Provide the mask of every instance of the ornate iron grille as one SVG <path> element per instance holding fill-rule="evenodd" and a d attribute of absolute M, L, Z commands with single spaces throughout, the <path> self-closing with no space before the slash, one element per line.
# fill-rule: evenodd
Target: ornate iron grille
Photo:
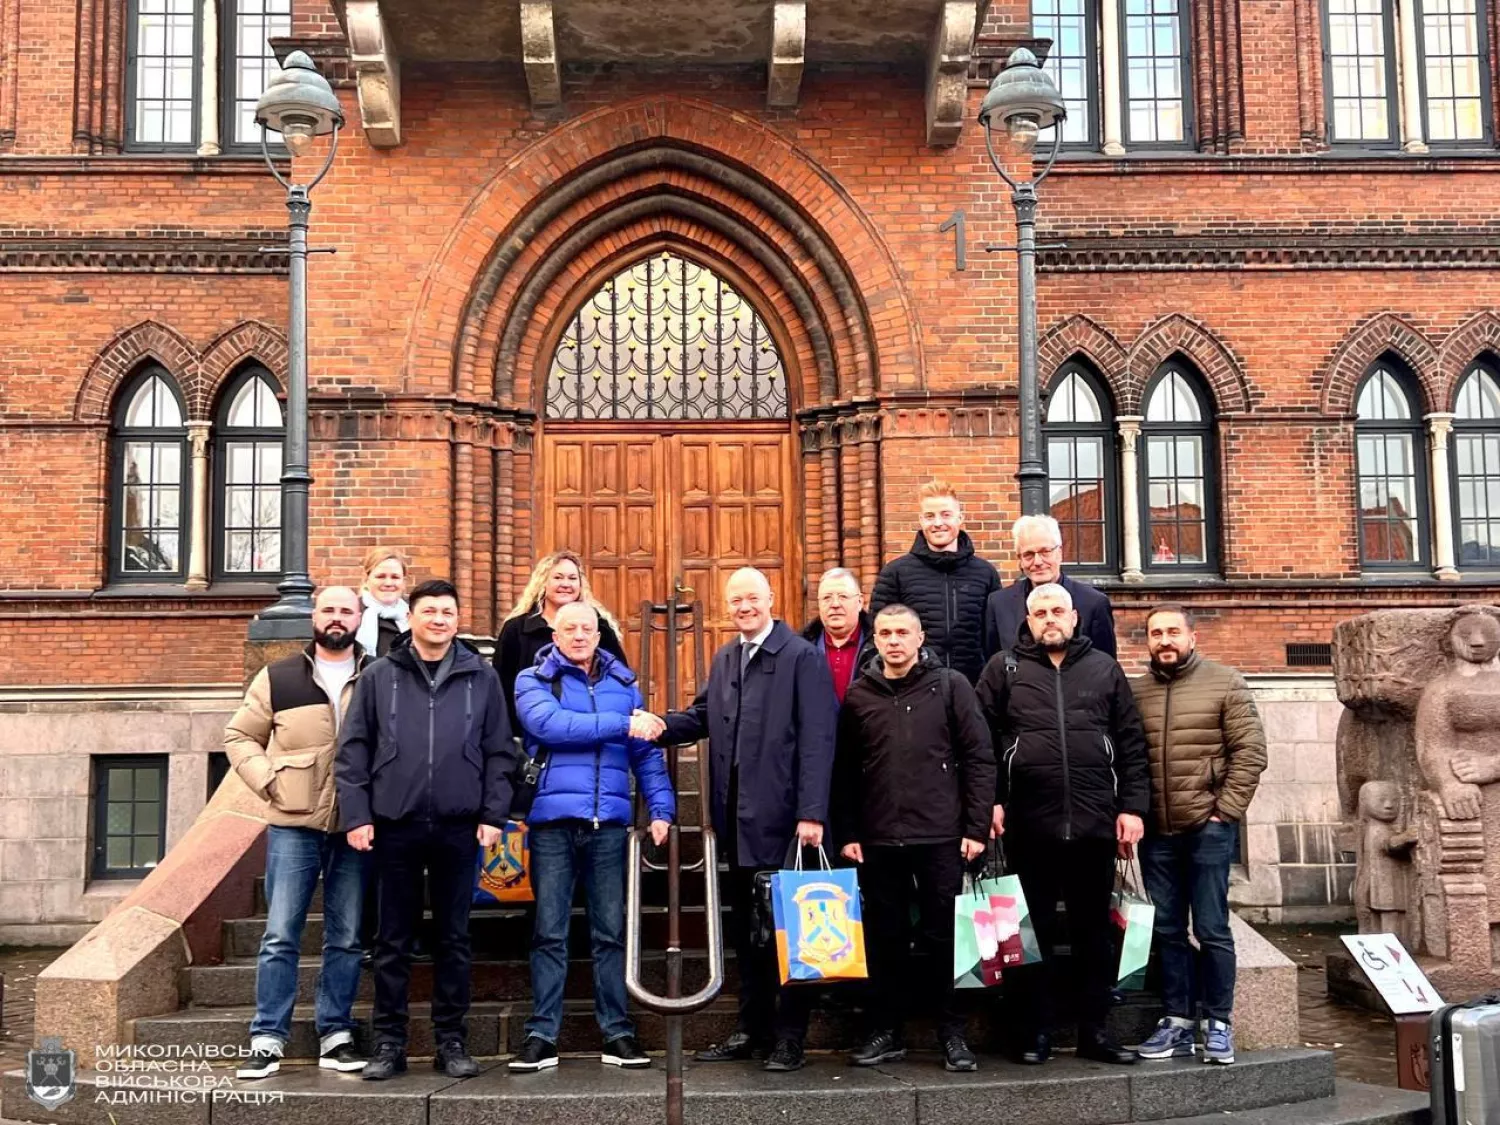
<path fill-rule="evenodd" d="M 573 420 L 646 419 L 762 419 L 787 417 L 788 405 L 785 368 L 771 335 L 749 301 L 707 267 L 665 251 L 640 262 L 613 277 L 581 307 L 559 343 L 548 375 L 545 416 Z"/>

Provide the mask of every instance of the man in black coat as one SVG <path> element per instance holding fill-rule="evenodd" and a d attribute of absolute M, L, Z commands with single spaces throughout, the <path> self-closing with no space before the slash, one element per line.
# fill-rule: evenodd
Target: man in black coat
<path fill-rule="evenodd" d="M 1108 596 L 1091 585 L 1076 582 L 1063 573 L 1062 537 L 1058 522 L 1050 516 L 1021 516 L 1013 526 L 1013 538 L 1017 557 L 1024 575 L 1009 586 L 990 595 L 985 612 L 985 654 L 987 658 L 1014 647 L 1028 616 L 1026 604 L 1028 595 L 1039 586 L 1056 583 L 1067 590 L 1072 599 L 1079 622 L 1077 631 L 1091 640 L 1095 649 L 1113 657 L 1117 652 L 1112 606 Z"/>
<path fill-rule="evenodd" d="M 770 1045 L 766 1070 L 789 1071 L 801 1068 L 811 994 L 804 988 L 781 988 L 774 945 L 756 943 L 751 924 L 757 872 L 783 868 L 791 844 L 814 847 L 822 845 L 833 763 L 837 705 L 826 660 L 814 647 L 772 616 L 772 591 L 762 572 L 742 567 L 727 581 L 724 600 L 741 635 L 716 652 L 707 681 L 689 709 L 665 715 L 664 742 L 679 743 L 708 738 L 713 825 L 730 868 L 722 880 L 732 911 L 740 976 L 738 1029 L 723 1042 L 698 1053 L 698 1060 L 709 1062 L 748 1058 Z"/>
<path fill-rule="evenodd" d="M 410 595 L 410 631 L 362 673 L 340 731 L 335 773 L 340 822 L 353 849 L 373 852 L 379 916 L 375 955 L 374 1056 L 362 1072 L 365 1080 L 383 1080 L 406 1070 L 409 983 L 414 931 L 423 914 L 423 877 L 426 872 L 433 916 L 433 975 L 432 1014 L 437 1051 L 433 1066 L 455 1078 L 479 1073 L 466 1048 L 471 962 L 469 921 L 477 848 L 495 843 L 510 812 L 515 755 L 507 709 L 497 675 L 475 649 L 456 639 L 459 613 L 456 588 L 443 579 L 420 584 Z"/>
<path fill-rule="evenodd" d="M 1037 587 L 1028 597 L 1028 632 L 1009 652 L 989 661 L 976 689 L 1000 757 L 993 828 L 1004 836 L 1010 865 L 1020 878 L 1045 964 L 1006 973 L 1007 994 L 1025 1030 L 1019 1061 L 1036 1064 L 1049 1058 L 1054 998 L 1068 984 L 1052 953 L 1058 938 L 1056 905 L 1060 897 L 1066 904 L 1072 963 L 1067 975 L 1078 985 L 1078 1056 L 1122 1065 L 1135 1062 L 1136 1055 L 1110 1040 L 1104 1027 L 1115 977 L 1110 912 L 1116 857 L 1127 855 L 1143 835 L 1143 818 L 1150 809 L 1150 774 L 1145 735 L 1130 686 L 1118 663 L 1076 632 L 1078 619 L 1067 590 L 1056 583 Z"/>
<path fill-rule="evenodd" d="M 879 573 L 871 598 L 870 610 L 873 615 L 889 604 L 905 604 L 918 613 L 930 652 L 939 664 L 956 669 L 974 684 L 984 664 L 984 622 L 987 599 L 1001 587 L 999 577 L 992 564 L 977 556 L 970 537 L 962 530 L 964 519 L 961 505 L 951 485 L 934 479 L 919 490 L 919 530 L 910 552 L 889 562 Z"/>
<path fill-rule="evenodd" d="M 963 1013 L 956 1000 L 952 974 L 954 898 L 961 892 L 964 864 L 983 853 L 993 814 L 995 763 L 989 731 L 971 685 L 957 671 L 939 666 L 922 650 L 923 633 L 914 610 L 893 604 L 877 614 L 873 625 L 879 654 L 850 688 L 839 714 L 834 829 L 844 857 L 859 864 L 872 989 L 871 1024 L 865 1042 L 850 1056 L 855 1065 L 871 1066 L 905 1057 L 902 1023 L 906 997 L 914 989 L 938 1009 L 937 1043 L 948 1071 L 976 1071 L 978 1062 L 966 1042 Z M 919 908 L 921 936 L 928 953 L 924 980 L 910 980 L 910 915 L 913 904 Z"/>

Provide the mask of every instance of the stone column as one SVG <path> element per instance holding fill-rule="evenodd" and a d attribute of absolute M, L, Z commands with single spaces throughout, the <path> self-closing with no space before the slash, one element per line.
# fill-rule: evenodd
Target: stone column
<path fill-rule="evenodd" d="M 211 508 L 208 455 L 210 422 L 194 422 L 187 425 L 191 450 L 191 495 L 189 499 L 191 526 L 186 587 L 193 590 L 202 590 L 208 587 L 208 561 L 209 515 Z"/>
<path fill-rule="evenodd" d="M 1143 582 L 1139 509 L 1139 473 L 1137 447 L 1143 416 L 1118 416 L 1116 420 L 1121 437 L 1121 505 L 1123 534 L 1122 577 L 1125 582 Z"/>
<path fill-rule="evenodd" d="M 1454 498 L 1451 493 L 1449 467 L 1449 440 L 1455 415 L 1450 412 L 1435 412 L 1424 416 L 1428 426 L 1434 543 L 1434 576 L 1442 580 L 1457 581 L 1460 576 L 1456 568 L 1453 532 Z"/>
<path fill-rule="evenodd" d="M 1401 146 L 1403 151 L 1411 153 L 1426 153 L 1430 150 L 1424 140 L 1420 79 L 1420 61 L 1417 38 L 1419 33 L 1416 5 L 1409 0 L 1405 0 L 1397 9 L 1399 45 L 1398 69 L 1401 105 Z"/>
<path fill-rule="evenodd" d="M 1120 21 L 1118 0 L 1102 0 L 1101 56 L 1102 84 L 1102 111 L 1101 128 L 1102 150 L 1107 156 L 1123 156 L 1126 151 L 1123 141 L 1123 81 Z"/>
<path fill-rule="evenodd" d="M 200 91 L 200 144 L 197 151 L 199 156 L 210 156 L 220 154 L 222 150 L 220 133 L 219 90 L 220 49 L 218 19 L 218 0 L 202 0 L 202 61 Z"/>

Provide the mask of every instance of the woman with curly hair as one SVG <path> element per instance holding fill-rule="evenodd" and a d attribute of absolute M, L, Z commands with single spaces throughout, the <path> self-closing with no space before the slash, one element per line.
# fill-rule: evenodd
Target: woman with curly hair
<path fill-rule="evenodd" d="M 599 612 L 599 648 L 628 664 L 620 639 L 622 631 L 618 623 L 591 592 L 580 557 L 574 551 L 563 549 L 544 556 L 536 565 L 523 592 L 503 623 L 495 648 L 494 664 L 514 716 L 514 691 L 516 679 L 522 670 L 533 666 L 539 653 L 552 643 L 553 620 L 561 606 L 580 600 L 590 605 Z"/>

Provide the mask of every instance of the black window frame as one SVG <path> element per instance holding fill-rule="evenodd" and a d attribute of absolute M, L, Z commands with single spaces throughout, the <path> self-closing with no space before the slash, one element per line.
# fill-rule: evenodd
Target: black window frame
<path fill-rule="evenodd" d="M 1077 439 L 1081 437 L 1101 438 L 1103 491 L 1102 504 L 1104 547 L 1104 561 L 1100 563 L 1083 562 L 1072 554 L 1064 552 L 1064 563 L 1070 572 L 1098 576 L 1119 574 L 1121 562 L 1121 529 L 1119 483 L 1119 443 L 1113 399 L 1103 378 L 1085 359 L 1074 356 L 1059 366 L 1048 387 L 1045 406 L 1049 409 L 1054 394 L 1069 376 L 1075 376 L 1082 380 L 1096 399 L 1102 415 L 1099 423 L 1057 422 L 1047 420 L 1046 409 L 1043 415 L 1043 459 L 1049 470 L 1049 510 L 1051 501 L 1050 451 L 1052 438 Z"/>
<path fill-rule="evenodd" d="M 282 446 L 282 468 L 285 469 L 285 430 L 286 408 L 283 389 L 269 369 L 257 362 L 248 362 L 237 369 L 220 394 L 213 427 L 210 520 L 212 581 L 217 582 L 278 582 L 285 571 L 280 565 L 275 571 L 228 571 L 225 566 L 226 512 L 228 464 L 227 446 L 234 442 L 280 442 Z M 278 403 L 282 418 L 281 427 L 231 427 L 228 423 L 228 413 L 236 397 L 245 386 L 257 379 L 265 381 Z M 285 562 L 285 511 L 283 505 L 278 528 L 281 539 L 281 560 Z"/>
<path fill-rule="evenodd" d="M 1500 385 L 1500 358 L 1490 352 L 1478 357 L 1466 367 L 1455 388 L 1453 405 L 1454 413 L 1449 461 L 1450 498 L 1454 543 L 1454 565 L 1461 571 L 1492 573 L 1500 569 L 1500 557 L 1492 561 L 1466 563 L 1463 558 L 1462 528 L 1464 521 L 1461 504 L 1458 440 L 1462 436 L 1500 436 L 1500 419 L 1462 419 L 1457 416 L 1459 396 L 1467 382 L 1483 370 Z M 1487 515 L 1485 522 L 1493 523 L 1500 520 L 1500 510 L 1493 515 Z"/>
<path fill-rule="evenodd" d="M 209 750 L 207 758 L 207 788 L 205 800 L 211 800 L 216 792 L 219 786 L 232 770 L 232 764 L 227 753 L 222 750 Z"/>
<path fill-rule="evenodd" d="M 91 880 L 142 879 L 158 866 L 167 853 L 167 812 L 169 800 L 170 754 L 131 754 L 127 755 L 91 755 L 90 797 L 91 849 L 89 868 Z M 158 823 L 157 827 L 158 857 L 151 866 L 120 868 L 108 865 L 108 812 L 107 781 L 110 770 L 115 768 L 156 769 L 159 775 Z M 133 840 L 143 835 L 132 831 L 127 838 Z M 132 798 L 132 806 L 138 803 Z"/>
<path fill-rule="evenodd" d="M 188 577 L 193 508 L 191 484 L 191 454 L 187 426 L 188 412 L 180 387 L 170 372 L 160 364 L 149 363 L 142 366 L 123 383 L 116 397 L 109 435 L 109 457 L 110 473 L 109 506 L 108 582 L 112 584 L 181 585 Z M 125 499 L 125 448 L 131 441 L 150 441 L 164 443 L 175 440 L 178 444 L 180 472 L 179 484 L 178 567 L 175 571 L 126 571 L 123 566 Z M 175 428 L 132 428 L 124 425 L 125 414 L 136 393 L 152 378 L 159 378 L 175 397 L 183 425 Z"/>
<path fill-rule="evenodd" d="M 1119 64 L 1121 132 L 1122 142 L 1129 151 L 1196 151 L 1196 107 L 1193 60 L 1193 5 L 1191 0 L 1177 0 L 1183 111 L 1183 138 L 1177 141 L 1137 140 L 1132 137 L 1130 125 L 1129 68 L 1131 57 L 1128 44 L 1126 0 L 1113 0 L 1117 5 L 1119 28 Z"/>
<path fill-rule="evenodd" d="M 1137 478 L 1141 564 L 1144 574 L 1219 575 L 1221 563 L 1220 538 L 1222 533 L 1217 434 L 1217 413 L 1213 397 L 1205 379 L 1191 362 L 1180 356 L 1171 356 L 1159 366 L 1148 381 L 1141 399 L 1141 430 L 1138 442 Z M 1203 563 L 1154 563 L 1151 547 L 1150 463 L 1149 452 L 1151 438 L 1194 436 L 1202 438 L 1203 484 Z M 1198 404 L 1201 422 L 1162 422 L 1149 420 L 1149 405 L 1160 384 L 1174 371 L 1182 376 Z"/>
<path fill-rule="evenodd" d="M 1354 401 L 1354 502 L 1352 507 L 1356 524 L 1360 571 L 1381 574 L 1425 572 L 1430 566 L 1432 529 L 1426 435 L 1422 406 L 1421 388 L 1413 372 L 1399 357 L 1391 353 L 1384 353 L 1369 365 L 1355 388 Z M 1385 561 L 1366 559 L 1364 520 L 1361 496 L 1363 481 L 1359 458 L 1359 441 L 1360 435 L 1408 436 L 1411 440 L 1416 514 L 1415 557 L 1409 560 Z M 1410 416 L 1409 421 L 1367 420 L 1358 418 L 1358 403 L 1368 383 L 1382 369 L 1394 377 L 1405 398 Z"/>
<path fill-rule="evenodd" d="M 186 142 L 169 142 L 141 141 L 136 138 L 136 114 L 138 91 L 139 0 L 129 0 L 127 7 L 124 79 L 125 83 L 124 110 L 125 114 L 124 149 L 133 152 L 177 153 L 196 153 L 202 142 L 202 125 L 203 115 L 202 94 L 204 58 L 204 34 L 202 5 L 195 0 L 193 7 L 194 33 L 194 61 L 192 85 L 192 138 Z"/>
<path fill-rule="evenodd" d="M 218 111 L 221 151 L 225 153 L 257 153 L 262 150 L 259 130 L 250 142 L 234 140 L 234 127 L 236 119 L 236 85 L 238 74 L 238 21 L 240 13 L 240 0 L 220 0 L 219 82 L 219 102 Z M 274 154 L 284 154 L 286 150 L 279 133 L 267 132 L 268 149 Z"/>
<path fill-rule="evenodd" d="M 1418 58 L 1417 72 L 1420 94 L 1422 136 L 1429 147 L 1445 150 L 1491 148 L 1495 143 L 1488 26 L 1490 14 L 1488 7 L 1491 0 L 1475 0 L 1482 130 L 1481 138 L 1434 140 L 1431 135 L 1429 102 L 1427 84 L 1427 54 L 1425 36 L 1425 0 L 1412 0 L 1411 11 L 1414 19 Z"/>
<path fill-rule="evenodd" d="M 1384 151 L 1400 149 L 1402 143 L 1400 114 L 1402 97 L 1398 76 L 1396 56 L 1399 50 L 1396 25 L 1395 0 L 1381 0 L 1385 46 L 1385 63 L 1387 95 L 1388 140 L 1374 140 L 1363 138 L 1339 138 L 1335 136 L 1335 113 L 1332 74 L 1332 53 L 1330 47 L 1330 14 L 1327 0 L 1320 3 L 1322 41 L 1324 94 L 1327 143 L 1333 148 L 1376 150 Z"/>
<path fill-rule="evenodd" d="M 1083 6 L 1087 82 L 1086 95 L 1088 110 L 1088 137 L 1083 140 L 1063 140 L 1059 149 L 1072 152 L 1097 151 L 1102 147 L 1102 87 L 1100 38 L 1101 0 L 1082 0 Z M 1037 16 L 1034 5 L 1035 0 L 1030 0 L 1029 9 L 1032 30 L 1035 34 Z M 1049 48 L 1048 63 L 1053 53 Z"/>

